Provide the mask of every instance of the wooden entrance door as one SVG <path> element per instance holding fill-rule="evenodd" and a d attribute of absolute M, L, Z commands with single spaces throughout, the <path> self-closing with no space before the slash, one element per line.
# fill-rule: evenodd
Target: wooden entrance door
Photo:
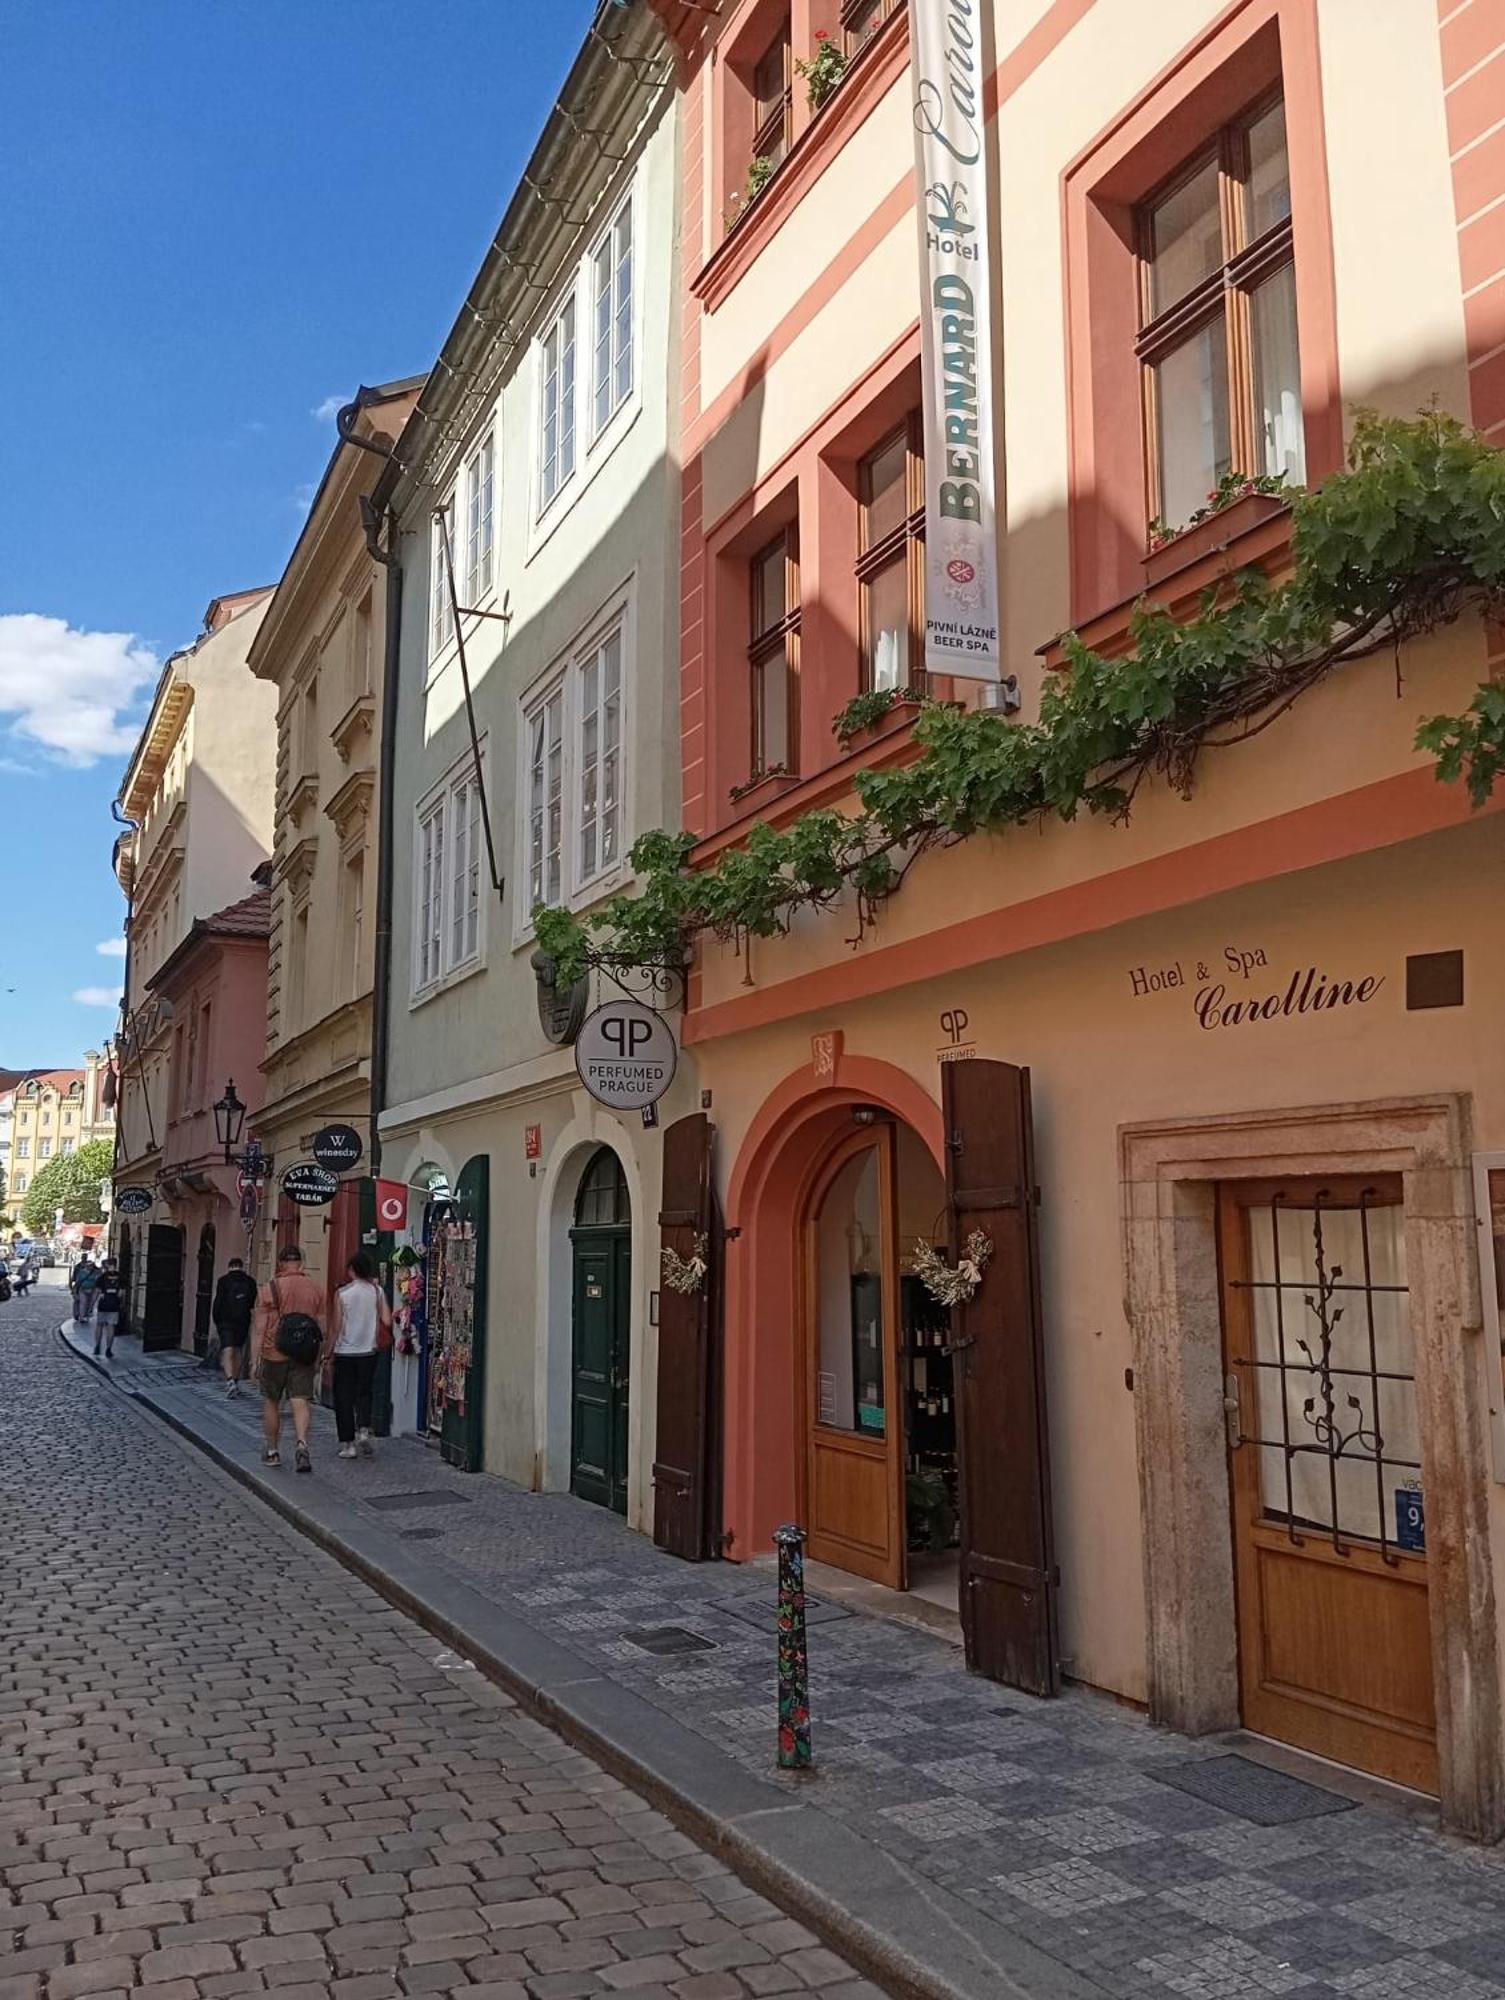
<path fill-rule="evenodd" d="M 803 1503 L 810 1555 L 899 1590 L 906 1586 L 899 1294 L 896 1237 L 894 1132 L 887 1123 L 860 1130 L 839 1144 L 817 1175 L 804 1221 L 803 1349 L 806 1441 Z"/>
<path fill-rule="evenodd" d="M 143 1351 L 179 1348 L 182 1343 L 183 1313 L 184 1232 L 182 1227 L 152 1223 L 148 1231 L 142 1337 Z"/>
<path fill-rule="evenodd" d="M 628 1430 L 630 1386 L 631 1234 L 627 1187 L 619 1159 L 608 1147 L 595 1154 L 582 1179 L 571 1236 L 573 1259 L 571 1449 L 571 1489 L 574 1494 L 625 1515 L 628 1504 Z"/>
<path fill-rule="evenodd" d="M 1438 1780 L 1423 1500 L 1400 1182 L 1380 1181 L 1242 1185 L 1220 1189 L 1219 1224 L 1242 1718 L 1247 1728 L 1422 1791 L 1436 1793 Z"/>

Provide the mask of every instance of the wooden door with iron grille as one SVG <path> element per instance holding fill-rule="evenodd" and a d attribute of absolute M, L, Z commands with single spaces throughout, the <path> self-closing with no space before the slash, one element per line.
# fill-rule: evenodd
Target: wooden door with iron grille
<path fill-rule="evenodd" d="M 1226 1185 L 1218 1196 L 1227 1420 L 1243 1723 L 1249 1729 L 1421 1791 L 1437 1792 L 1437 1760 L 1420 1447 L 1399 1179 Z"/>

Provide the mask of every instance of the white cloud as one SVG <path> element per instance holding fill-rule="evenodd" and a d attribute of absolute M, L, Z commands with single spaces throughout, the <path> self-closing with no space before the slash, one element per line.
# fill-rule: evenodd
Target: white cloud
<path fill-rule="evenodd" d="M 324 423 L 333 422 L 340 409 L 344 407 L 352 398 L 346 392 L 327 396 L 309 412 L 317 422 Z"/>
<path fill-rule="evenodd" d="M 290 504 L 299 514 L 306 514 L 311 506 L 317 491 L 317 485 L 313 482 L 304 482 L 296 486 L 289 498 Z"/>
<path fill-rule="evenodd" d="M 99 955 L 109 958 L 125 959 L 127 952 L 127 944 L 124 937 L 112 937 L 97 944 L 96 950 Z"/>
<path fill-rule="evenodd" d="M 90 986 L 77 989 L 72 994 L 73 1001 L 81 1006 L 113 1009 L 119 1006 L 121 995 L 121 989 L 117 987 Z"/>
<path fill-rule="evenodd" d="M 0 718 L 10 717 L 16 737 L 33 741 L 62 762 L 83 767 L 101 757 L 129 751 L 137 731 L 122 718 L 157 675 L 158 662 L 148 647 L 131 634 L 80 631 L 58 618 L 32 613 L 0 615 Z"/>

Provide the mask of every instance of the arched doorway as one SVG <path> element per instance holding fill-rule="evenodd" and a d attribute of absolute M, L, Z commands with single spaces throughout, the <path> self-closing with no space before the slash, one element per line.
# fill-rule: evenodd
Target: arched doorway
<path fill-rule="evenodd" d="M 571 1492 L 626 1515 L 628 1502 L 628 1421 L 630 1397 L 631 1213 L 626 1177 L 620 1160 L 610 1147 L 601 1147 L 589 1160 L 579 1186 L 570 1236 L 572 1267 Z"/>
<path fill-rule="evenodd" d="M 194 1332 L 193 1336 L 194 1352 L 202 1356 L 207 1353 L 215 1278 L 216 1232 L 212 1222 L 204 1222 L 200 1232 L 197 1257 Z"/>
<path fill-rule="evenodd" d="M 945 1183 L 928 1149 L 911 1127 L 876 1107 L 859 1105 L 831 1134 L 813 1169 L 797 1230 L 800 1276 L 796 1398 L 801 1439 L 802 1504 L 812 1555 L 898 1589 L 912 1588 L 956 1608 L 958 1466 L 957 1427 L 949 1313 L 933 1301 L 911 1269 L 915 1247 L 943 1240 L 946 1210 Z"/>

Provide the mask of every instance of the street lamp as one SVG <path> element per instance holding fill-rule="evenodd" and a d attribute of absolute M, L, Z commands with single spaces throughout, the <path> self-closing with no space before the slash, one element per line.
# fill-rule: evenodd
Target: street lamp
<path fill-rule="evenodd" d="M 224 1094 L 213 1106 L 217 1138 L 223 1149 L 226 1165 L 235 1164 L 235 1151 L 244 1124 L 247 1108 L 238 1097 L 232 1078 L 227 1082 Z"/>

